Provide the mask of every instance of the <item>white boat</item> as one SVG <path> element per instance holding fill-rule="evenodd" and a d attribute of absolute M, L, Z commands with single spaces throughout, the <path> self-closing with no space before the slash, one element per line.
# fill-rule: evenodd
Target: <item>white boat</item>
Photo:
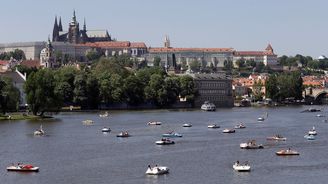
<path fill-rule="evenodd" d="M 288 139 L 278 134 L 276 135 L 275 135 L 271 137 L 267 137 L 267 140 L 281 141 L 285 141 Z"/>
<path fill-rule="evenodd" d="M 146 173 L 148 175 L 158 175 L 165 174 L 169 173 L 169 168 L 164 166 L 158 166 L 152 167 L 149 165 L 147 170 Z"/>
<path fill-rule="evenodd" d="M 235 129 L 225 129 L 221 132 L 226 133 L 235 133 Z"/>
<path fill-rule="evenodd" d="M 208 128 L 220 128 L 220 126 L 215 124 L 212 124 L 208 125 Z"/>
<path fill-rule="evenodd" d="M 266 120 L 262 117 L 260 117 L 256 120 L 260 122 Z"/>
<path fill-rule="evenodd" d="M 214 104 L 207 101 L 205 101 L 203 105 L 202 103 L 201 110 L 208 111 L 215 111 L 216 110 L 216 106 Z"/>
<path fill-rule="evenodd" d="M 233 164 L 233 168 L 235 171 L 242 172 L 250 172 L 251 170 L 250 164 L 249 166 L 248 163 L 242 164 L 238 163 L 240 162 L 238 161 Z"/>
<path fill-rule="evenodd" d="M 261 122 L 265 120 L 267 117 L 268 119 L 268 113 L 266 112 L 264 116 L 258 118 L 257 121 Z"/>
<path fill-rule="evenodd" d="M 86 120 L 82 121 L 83 124 L 84 125 L 88 126 L 89 125 L 93 125 L 94 123 L 94 121 L 90 120 Z"/>
<path fill-rule="evenodd" d="M 17 163 L 19 164 L 15 165 L 14 164 L 10 166 L 9 165 L 6 169 L 8 170 L 6 171 L 12 171 L 27 172 L 37 172 L 39 171 L 39 167 L 36 167 L 30 164 L 25 164 Z"/>
<path fill-rule="evenodd" d="M 126 131 L 122 131 L 124 132 L 120 132 L 120 133 L 116 135 L 116 137 L 120 137 L 125 138 L 126 137 L 130 137 L 130 134 Z"/>
<path fill-rule="evenodd" d="M 154 142 L 158 145 L 164 145 L 175 144 L 175 142 L 167 138 L 162 138 L 161 140 Z"/>
<path fill-rule="evenodd" d="M 237 125 L 233 128 L 240 129 L 246 128 L 246 126 L 242 123 L 241 123 Z"/>
<path fill-rule="evenodd" d="M 182 137 L 182 134 L 176 133 L 172 131 L 164 134 L 162 134 L 162 137 Z"/>
<path fill-rule="evenodd" d="M 183 126 L 184 127 L 192 127 L 192 124 L 188 123 L 184 123 Z"/>
<path fill-rule="evenodd" d="M 149 124 L 147 125 L 161 125 L 162 123 L 163 122 L 155 121 L 151 121 L 147 123 Z"/>
<path fill-rule="evenodd" d="M 304 138 L 306 138 L 308 140 L 315 140 L 315 136 L 313 135 L 305 135 Z"/>
<path fill-rule="evenodd" d="M 107 127 L 103 127 L 105 128 L 102 128 L 102 132 L 110 132 L 111 130 L 111 129 Z"/>
<path fill-rule="evenodd" d="M 317 133 L 314 126 L 313 126 L 312 130 L 311 130 L 307 133 L 310 135 L 317 135 Z"/>
<path fill-rule="evenodd" d="M 323 117 L 325 116 L 321 114 L 317 114 L 316 117 Z"/>
<path fill-rule="evenodd" d="M 34 131 L 34 136 L 41 136 L 45 135 L 45 131 L 42 129 L 42 125 L 40 125 L 40 128 L 38 130 Z"/>
<path fill-rule="evenodd" d="M 262 144 L 257 145 L 255 140 L 250 140 L 252 141 L 249 141 L 245 143 L 241 143 L 240 146 L 241 149 L 262 149 L 264 148 Z"/>
<path fill-rule="evenodd" d="M 109 113 L 107 111 L 103 114 L 101 114 L 98 116 L 104 118 L 105 117 L 109 117 Z"/>
<path fill-rule="evenodd" d="M 299 155 L 299 152 L 298 152 L 294 150 L 288 149 L 284 150 L 281 150 L 276 152 L 276 155 L 281 156 L 288 156 Z"/>

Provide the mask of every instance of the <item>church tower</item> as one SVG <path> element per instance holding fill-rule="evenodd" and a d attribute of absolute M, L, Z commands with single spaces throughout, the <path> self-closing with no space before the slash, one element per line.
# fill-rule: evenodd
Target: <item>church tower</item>
<path fill-rule="evenodd" d="M 83 29 L 81 31 L 80 43 L 86 43 L 88 39 L 87 33 L 86 22 L 85 17 L 84 20 Z"/>
<path fill-rule="evenodd" d="M 166 34 L 164 42 L 164 47 L 166 48 L 170 48 L 170 40 L 168 36 Z"/>
<path fill-rule="evenodd" d="M 61 33 L 63 31 L 61 19 L 61 16 L 59 19 L 58 29 Z"/>
<path fill-rule="evenodd" d="M 50 38 L 48 38 L 48 42 L 47 43 L 46 48 L 42 49 L 41 53 L 40 54 L 40 65 L 46 68 L 53 68 L 57 67 L 56 60 L 53 47 L 51 43 Z"/>
<path fill-rule="evenodd" d="M 57 15 L 55 18 L 55 21 L 53 29 L 52 41 L 54 42 L 59 41 L 59 27 L 57 21 Z"/>
<path fill-rule="evenodd" d="M 68 37 L 68 41 L 69 43 L 73 43 L 75 44 L 80 43 L 79 35 L 80 36 L 79 24 L 76 19 L 75 10 L 74 10 L 72 19 L 70 23 L 69 24 Z"/>
<path fill-rule="evenodd" d="M 267 52 L 271 54 L 274 54 L 274 51 L 270 43 L 269 43 L 265 50 Z"/>

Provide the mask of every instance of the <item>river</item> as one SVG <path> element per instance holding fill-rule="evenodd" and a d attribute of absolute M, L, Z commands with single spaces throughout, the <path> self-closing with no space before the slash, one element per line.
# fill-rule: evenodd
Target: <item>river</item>
<path fill-rule="evenodd" d="M 327 173 L 328 169 L 328 123 L 323 122 L 324 118 L 315 117 L 319 113 L 299 113 L 310 106 L 297 106 L 295 107 L 218 109 L 214 112 L 203 112 L 199 110 L 160 110 L 138 111 L 110 111 L 110 118 L 100 118 L 98 113 L 63 113 L 56 115 L 54 119 L 39 121 L 5 121 L 0 123 L 0 183 L 9 184 L 94 184 L 187 184 L 200 183 L 204 184 L 225 183 L 237 184 L 304 183 L 326 183 L 328 179 Z M 6 168 L 9 164 L 16 162 L 31 163 L 41 168 L 39 173 L 27 173 L 7 172 Z M 183 134 L 183 138 L 175 138 L 176 144 L 164 146 L 155 145 L 155 141 L 160 139 L 161 134 L 171 130 Z M 153 165 L 157 164 L 166 166 L 170 168 L 170 174 L 159 176 L 146 176 L 145 172 L 148 164 Z M 264 144 L 266 148 L 259 150 L 241 150 L 238 144 L 254 138 L 260 144 Z M 238 173 L 232 169 L 232 164 L 237 160 L 249 162 L 253 170 L 249 173 Z M 284 157 L 275 156 L 275 152 L 285 148 L 291 148 L 300 152 L 300 156 Z M 223 128 L 231 128 L 239 122 L 244 122 L 247 128 L 238 130 L 233 134 L 226 134 L 222 133 Z M 314 125 L 318 132 L 317 139 L 313 141 L 304 140 L 304 136 Z M 266 141 L 266 137 L 271 136 L 278 133 L 287 137 L 287 141 L 283 142 Z M 42 137 L 34 137 L 32 132 L 38 128 L 42 124 L 47 135 Z M 128 138 L 117 138 L 116 134 L 126 129 L 132 136 Z M 161 126 L 148 126 L 147 122 L 152 120 L 164 122 Z M 264 122 L 257 122 L 257 118 L 266 112 L 270 115 Z M 86 119 L 91 119 L 95 122 L 93 126 L 83 126 L 82 121 Z M 208 129 L 207 124 L 216 123 L 222 127 L 218 129 Z M 106 125 L 113 130 L 108 134 L 104 134 L 100 131 Z M 192 124 L 192 128 L 183 128 L 182 124 L 187 122 Z M 328 115 L 325 108 L 321 114 Z M 321 109 L 324 106 L 314 106 Z"/>

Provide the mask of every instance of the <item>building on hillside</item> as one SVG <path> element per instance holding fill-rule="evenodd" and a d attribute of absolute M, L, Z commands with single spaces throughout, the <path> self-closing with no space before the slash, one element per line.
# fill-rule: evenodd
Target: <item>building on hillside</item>
<path fill-rule="evenodd" d="M 85 19 L 82 29 L 80 29 L 80 27 L 79 22 L 78 22 L 74 10 L 72 19 L 68 26 L 68 30 L 67 31 L 63 31 L 63 25 L 62 27 L 61 17 L 59 20 L 59 24 L 57 21 L 57 17 L 55 17 L 55 24 L 54 22 L 52 41 L 55 42 L 66 42 L 74 44 L 90 42 L 95 42 L 112 41 L 111 37 L 108 32 L 107 30 L 87 30 Z"/>
<path fill-rule="evenodd" d="M 266 66 L 274 66 L 278 64 L 278 60 L 277 56 L 274 52 L 273 48 L 272 48 L 271 44 L 268 44 L 268 45 L 264 51 L 235 51 L 233 54 L 233 62 L 235 66 L 237 61 L 242 59 L 243 61 L 252 60 L 256 62 L 254 63 L 262 63 Z"/>
<path fill-rule="evenodd" d="M 56 62 L 56 57 L 54 51 L 54 49 L 49 39 L 46 48 L 43 49 L 40 54 L 40 66 L 46 68 L 57 68 L 59 65 L 60 64 Z"/>
<path fill-rule="evenodd" d="M 209 74 L 189 74 L 193 77 L 196 89 L 198 90 L 198 95 L 195 101 L 195 106 L 197 107 L 201 107 L 201 106 L 205 101 L 209 101 L 213 103 L 218 107 L 233 107 L 234 103 L 232 91 L 232 79 L 223 72 L 219 72 L 221 73 Z"/>
<path fill-rule="evenodd" d="M 44 42 L 17 42 L 19 43 L 14 43 L 0 44 L 0 53 L 8 52 L 12 52 L 18 49 L 23 51 L 27 60 L 32 60 L 39 59 L 39 56 L 41 51 L 46 45 L 46 43 Z"/>

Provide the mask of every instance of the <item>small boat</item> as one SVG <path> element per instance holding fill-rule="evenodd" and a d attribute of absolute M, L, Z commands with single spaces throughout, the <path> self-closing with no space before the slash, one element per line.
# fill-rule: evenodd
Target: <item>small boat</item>
<path fill-rule="evenodd" d="M 220 128 L 220 126 L 215 124 L 211 124 L 207 126 L 209 127 L 207 128 L 215 128 L 213 129 L 217 128 Z"/>
<path fill-rule="evenodd" d="M 147 123 L 149 124 L 147 125 L 161 125 L 162 123 L 163 122 L 155 121 L 151 121 Z"/>
<path fill-rule="evenodd" d="M 40 125 L 40 128 L 38 130 L 34 131 L 34 136 L 41 136 L 45 135 L 45 131 L 42 129 L 42 125 Z"/>
<path fill-rule="evenodd" d="M 320 109 L 310 108 L 308 109 L 307 109 L 303 111 L 300 112 L 320 112 L 321 110 Z"/>
<path fill-rule="evenodd" d="M 82 121 L 83 124 L 84 125 L 88 126 L 89 125 L 93 125 L 94 123 L 94 121 L 90 120 L 86 120 Z"/>
<path fill-rule="evenodd" d="M 308 133 L 308 135 L 317 135 L 317 133 L 314 126 L 313 126 L 312 131 L 311 129 Z"/>
<path fill-rule="evenodd" d="M 238 161 L 233 164 L 233 168 L 235 171 L 242 172 L 250 172 L 251 170 L 251 168 L 249 164 L 248 163 L 242 164 L 238 163 L 240 162 Z"/>
<path fill-rule="evenodd" d="M 264 121 L 267 117 L 268 119 L 268 113 L 266 112 L 264 116 L 258 118 L 257 121 L 260 122 Z"/>
<path fill-rule="evenodd" d="M 306 138 L 308 140 L 315 140 L 315 136 L 313 135 L 305 135 L 304 138 Z"/>
<path fill-rule="evenodd" d="M 262 144 L 257 145 L 255 140 L 250 140 L 252 141 L 249 141 L 245 143 L 241 143 L 240 146 L 241 149 L 262 149 L 264 148 Z"/>
<path fill-rule="evenodd" d="M 105 128 L 102 128 L 102 132 L 106 132 L 106 133 L 111 131 L 111 129 L 107 127 L 103 127 Z"/>
<path fill-rule="evenodd" d="M 208 102 L 210 101 L 205 101 L 203 105 L 202 103 L 201 110 L 208 111 L 215 111 L 216 110 L 216 106 L 212 103 Z"/>
<path fill-rule="evenodd" d="M 246 126 L 242 123 L 241 123 L 237 125 L 233 128 L 240 129 L 246 128 Z"/>
<path fill-rule="evenodd" d="M 176 133 L 172 131 L 164 134 L 162 134 L 162 137 L 182 137 L 182 134 Z"/>
<path fill-rule="evenodd" d="M 109 113 L 107 111 L 103 114 L 101 114 L 98 116 L 104 118 L 105 117 L 109 117 Z"/>
<path fill-rule="evenodd" d="M 226 133 L 235 133 L 235 129 L 225 129 L 221 132 Z"/>
<path fill-rule="evenodd" d="M 192 127 L 192 124 L 188 123 L 184 123 L 183 126 L 184 127 Z"/>
<path fill-rule="evenodd" d="M 325 116 L 321 114 L 317 114 L 316 117 L 323 117 Z"/>
<path fill-rule="evenodd" d="M 279 156 L 288 156 L 299 155 L 299 152 L 295 151 L 296 150 L 287 149 L 285 150 L 281 150 L 276 152 L 276 155 Z"/>
<path fill-rule="evenodd" d="M 288 139 L 278 134 L 276 135 L 275 135 L 271 137 L 267 137 L 267 140 L 281 141 L 285 141 Z"/>
<path fill-rule="evenodd" d="M 126 137 L 130 137 L 130 134 L 126 131 L 122 131 L 124 132 L 120 132 L 120 133 L 116 135 L 116 137 L 120 137 L 125 138 Z"/>
<path fill-rule="evenodd" d="M 165 174 L 169 173 L 169 168 L 164 166 L 158 166 L 152 167 L 149 165 L 147 170 L 146 173 L 148 175 L 158 175 Z"/>
<path fill-rule="evenodd" d="M 39 167 L 36 167 L 30 164 L 25 164 L 17 163 L 19 164 L 15 165 L 14 164 L 10 166 L 9 165 L 6 169 L 8 170 L 6 171 L 12 171 L 27 172 L 37 172 L 39 171 Z"/>
<path fill-rule="evenodd" d="M 167 138 L 162 138 L 161 140 L 154 142 L 158 145 L 164 145 L 175 144 L 175 142 Z"/>

